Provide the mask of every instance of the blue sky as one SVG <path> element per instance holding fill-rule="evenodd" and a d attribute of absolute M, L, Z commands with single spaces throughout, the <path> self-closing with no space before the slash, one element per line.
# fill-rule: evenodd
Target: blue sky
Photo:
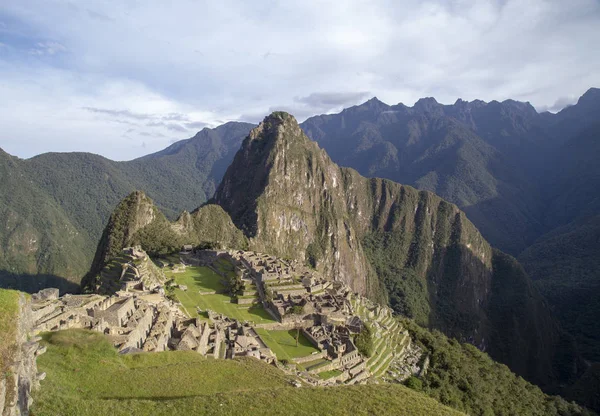
<path fill-rule="evenodd" d="M 441 103 L 453 103 L 457 98 L 490 100 L 511 98 L 530 102 L 539 110 L 557 110 L 573 102 L 591 86 L 600 86 L 600 2 L 596 0 L 553 0 L 327 1 L 185 1 L 3 0 L 0 10 L 0 148 L 23 158 L 50 151 L 89 151 L 122 161 L 165 148 L 172 142 L 193 136 L 199 129 L 232 120 L 257 121 L 274 109 L 285 109 L 302 120 L 311 115 L 336 111 L 375 96 L 391 105 L 400 102 L 411 105 L 420 97 L 433 96 Z"/>

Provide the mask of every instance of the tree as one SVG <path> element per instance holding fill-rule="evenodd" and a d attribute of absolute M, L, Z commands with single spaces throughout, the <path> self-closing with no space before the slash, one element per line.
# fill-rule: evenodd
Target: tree
<path fill-rule="evenodd" d="M 373 353 L 374 346 L 372 332 L 371 328 L 365 323 L 360 333 L 355 337 L 354 341 L 357 348 L 361 354 L 366 357 L 370 357 Z"/>

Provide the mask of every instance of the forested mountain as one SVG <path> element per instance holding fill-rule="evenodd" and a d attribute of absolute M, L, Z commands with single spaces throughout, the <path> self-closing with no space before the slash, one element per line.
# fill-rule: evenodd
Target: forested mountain
<path fill-rule="evenodd" d="M 308 263 L 327 277 L 343 280 L 356 291 L 389 304 L 398 312 L 427 327 L 439 328 L 450 335 L 477 345 L 521 375 L 539 384 L 550 388 L 574 378 L 583 370 L 572 341 L 559 327 L 543 299 L 514 258 L 492 248 L 460 209 L 428 191 L 422 191 L 387 180 L 362 178 L 354 169 L 339 168 L 319 146 L 307 137 L 290 114 L 278 112 L 266 118 L 244 141 L 211 201 L 191 214 L 183 213 L 176 222 L 168 223 L 143 194 L 133 194 L 121 203 L 111 218 L 98 252 L 96 270 L 124 245 L 137 244 L 154 253 L 167 252 L 187 242 L 223 244 L 214 239 L 229 236 L 227 246 L 234 240 L 254 250 Z M 220 233 L 205 233 L 219 223 Z M 240 239 L 238 228 L 246 236 Z"/>
<path fill-rule="evenodd" d="M 594 322 L 600 311 L 597 301 L 600 290 L 600 230 L 597 225 L 600 212 L 600 124 L 600 89 L 591 88 L 575 104 L 556 114 L 546 113 L 538 114 L 530 104 L 509 100 L 503 102 L 459 101 L 452 105 L 441 105 L 432 98 L 421 99 L 412 108 L 401 104 L 391 106 L 374 99 L 336 114 L 315 116 L 301 124 L 308 136 L 317 141 L 337 163 L 357 169 L 363 175 L 387 178 L 425 190 L 429 190 L 458 205 L 491 244 L 519 258 L 548 299 L 564 325 L 576 335 L 586 357 L 599 360 L 600 327 Z"/>
<path fill-rule="evenodd" d="M 173 218 L 183 209 L 191 210 L 209 198 L 252 124 L 231 122 L 214 129 L 206 128 L 190 139 L 178 142 L 160 152 L 127 162 L 115 162 L 96 155 L 84 153 L 49 153 L 25 160 L 0 152 L 0 203 L 3 223 L 0 232 L 0 281 L 3 286 L 10 286 L 33 290 L 50 278 L 53 286 L 59 285 L 64 289 L 74 290 L 82 277 L 89 269 L 97 244 L 111 212 L 119 201 L 136 188 L 148 193 L 167 216 Z"/>

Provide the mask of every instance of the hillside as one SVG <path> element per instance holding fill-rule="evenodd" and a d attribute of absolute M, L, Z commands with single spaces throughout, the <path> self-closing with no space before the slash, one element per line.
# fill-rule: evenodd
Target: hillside
<path fill-rule="evenodd" d="M 402 325 L 407 327 L 416 343 L 429 354 L 430 362 L 427 373 L 418 380 L 410 379 L 405 383 L 418 391 L 422 391 L 444 404 L 472 415 L 502 414 L 509 415 L 571 415 L 592 413 L 557 396 L 547 396 L 539 388 L 516 376 L 504 365 L 494 361 L 486 354 L 466 343 L 462 344 L 446 337 L 438 331 L 427 331 L 409 320 L 401 319 Z"/>
<path fill-rule="evenodd" d="M 285 374 L 274 367 L 253 359 L 219 360 L 205 358 L 195 352 L 171 352 L 119 355 L 103 335 L 91 332 L 71 330 L 45 335 L 48 351 L 38 359 L 38 367 L 48 375 L 41 389 L 34 397 L 32 412 L 37 415 L 121 415 L 226 414 L 239 415 L 270 414 L 293 415 L 315 414 L 344 415 L 350 413 L 361 415 L 457 415 L 461 414 L 424 395 L 400 385 L 366 385 L 328 388 L 293 387 Z"/>
<path fill-rule="evenodd" d="M 570 341 L 562 332 L 539 294 L 515 260 L 492 249 L 462 212 L 455 206 L 432 194 L 386 180 L 362 178 L 355 170 L 340 168 L 303 133 L 293 117 L 285 113 L 274 113 L 249 134 L 228 170 L 211 203 L 220 205 L 221 215 L 230 215 L 233 225 L 222 219 L 224 235 L 236 235 L 234 224 L 245 234 L 250 249 L 308 263 L 329 278 L 342 280 L 356 291 L 378 300 L 388 301 L 397 312 L 413 318 L 421 325 L 440 329 L 450 335 L 473 343 L 508 365 L 516 372 L 544 386 L 550 386 L 579 372 L 579 363 Z M 142 247 L 161 238 L 153 238 L 144 243 L 141 237 L 148 231 L 172 235 L 155 252 L 175 247 L 184 241 L 192 243 L 207 242 L 199 233 L 214 221 L 209 217 L 186 228 L 180 226 L 184 213 L 178 222 L 169 224 L 164 218 L 148 216 L 141 222 L 134 216 L 123 216 L 136 226 L 119 233 L 110 233 L 110 224 L 104 241 L 116 241 L 116 247 L 140 243 Z M 111 244 L 102 244 L 98 252 L 99 259 L 109 258 Z M 209 204 L 191 214 L 192 218 L 213 205 Z M 151 208 L 135 209 L 131 212 L 156 212 Z M 130 236 L 123 241 L 119 235 Z"/>
<path fill-rule="evenodd" d="M 225 169 L 252 125 L 245 123 L 227 123 L 215 129 L 204 129 L 192 138 L 175 144 L 160 152 L 127 162 L 115 162 L 93 154 L 77 153 L 48 153 L 24 161 L 0 151 L 0 173 L 3 180 L 0 186 L 0 207 L 5 224 L 0 232 L 0 275 L 2 286 L 10 286 L 31 291 L 46 286 L 60 286 L 67 290 L 75 290 L 82 277 L 88 270 L 100 237 L 112 210 L 119 201 L 135 189 L 144 190 L 155 200 L 160 209 L 173 220 L 182 209 L 192 210 L 211 196 Z"/>

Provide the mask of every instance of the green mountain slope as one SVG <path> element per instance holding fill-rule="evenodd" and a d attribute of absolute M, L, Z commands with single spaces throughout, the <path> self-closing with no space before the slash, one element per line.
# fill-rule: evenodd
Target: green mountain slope
<path fill-rule="evenodd" d="M 0 232 L 0 285 L 34 290 L 44 283 L 44 275 L 57 276 L 55 280 L 78 283 L 89 268 L 99 239 L 110 214 L 118 202 L 135 189 L 145 190 L 155 201 L 160 209 L 173 219 L 184 209 L 192 210 L 211 196 L 225 169 L 252 125 L 245 123 L 228 123 L 215 129 L 204 129 L 193 138 L 179 142 L 160 152 L 127 162 L 114 162 L 96 155 L 81 153 L 49 153 L 25 160 L 12 157 L 4 152 L 0 155 L 0 168 L 5 179 L 0 187 L 0 203 L 6 214 L 1 217 L 7 222 Z M 32 284 L 23 286 L 24 274 L 32 276 L 26 281 Z M 66 284 L 71 291 L 76 286 Z"/>

